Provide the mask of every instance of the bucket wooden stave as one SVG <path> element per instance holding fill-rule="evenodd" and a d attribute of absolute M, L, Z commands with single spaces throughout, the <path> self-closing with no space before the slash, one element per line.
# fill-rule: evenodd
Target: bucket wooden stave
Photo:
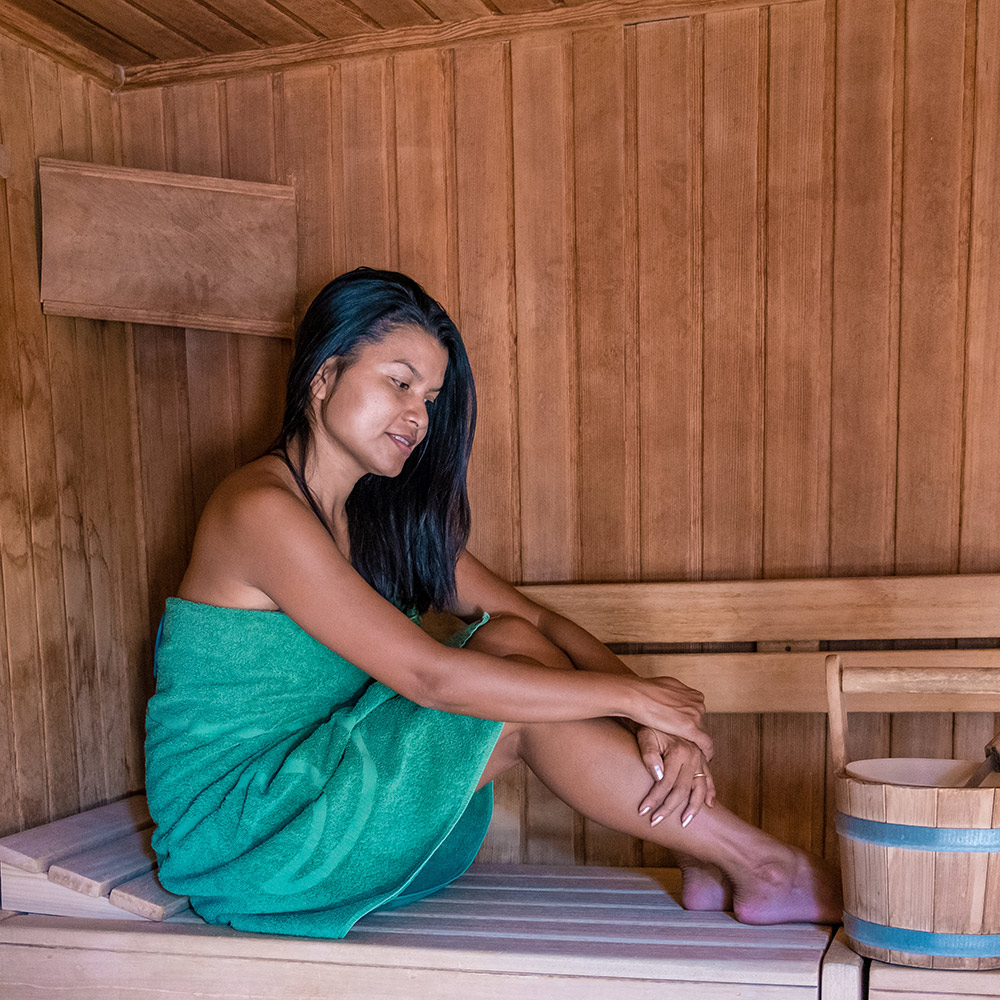
<path fill-rule="evenodd" d="M 975 762 L 895 760 L 855 762 L 837 774 L 837 818 L 845 896 L 845 930 L 859 954 L 891 963 L 935 969 L 988 969 L 1000 967 L 1000 788 L 959 788 L 975 769 Z"/>

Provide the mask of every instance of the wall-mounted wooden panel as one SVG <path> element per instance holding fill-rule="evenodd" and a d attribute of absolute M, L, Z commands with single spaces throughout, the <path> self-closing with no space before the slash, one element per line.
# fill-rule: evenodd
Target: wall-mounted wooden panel
<path fill-rule="evenodd" d="M 292 187 L 41 158 L 39 163 L 42 215 L 42 265 L 41 294 L 44 311 L 49 314 L 291 337 L 296 281 L 295 193 Z M 174 134 L 200 139 L 200 131 L 179 122 Z"/>

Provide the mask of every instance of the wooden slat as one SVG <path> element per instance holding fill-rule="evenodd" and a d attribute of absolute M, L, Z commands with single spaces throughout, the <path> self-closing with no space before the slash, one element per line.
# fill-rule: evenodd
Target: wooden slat
<path fill-rule="evenodd" d="M 517 300 L 517 360 L 522 574 L 532 580 L 578 578 L 580 542 L 576 496 L 579 411 L 576 325 L 574 319 L 573 175 L 572 166 L 572 53 L 565 35 L 512 40 L 511 51 L 512 73 L 515 249 Z"/>
<path fill-rule="evenodd" d="M 453 215 L 449 189 L 454 187 L 454 138 L 451 126 L 451 62 L 447 53 L 429 51 L 399 54 L 392 59 L 395 112 L 395 149 L 397 256 L 398 268 L 416 280 L 449 311 L 457 304 L 457 277 L 454 266 Z"/>
<path fill-rule="evenodd" d="M 6 422 L 4 448 L 11 447 L 12 464 L 5 484 L 2 564 L 15 755 L 19 789 L 18 825 L 31 826 L 49 817 L 47 756 L 48 738 L 60 739 L 63 734 L 45 732 L 44 719 L 46 667 L 59 672 L 68 657 L 64 619 L 61 553 L 59 548 L 52 405 L 44 321 L 38 309 L 33 132 L 30 105 L 29 50 L 0 35 L 0 89 L 4 94 L 2 114 L 3 139 L 10 156 L 10 176 L 4 181 L 8 230 L 12 242 L 3 327 L 3 355 L 12 371 L 13 419 Z"/>
<path fill-rule="evenodd" d="M 960 257 L 966 249 L 960 242 L 964 145 L 962 131 L 963 119 L 966 0 L 950 0 L 927 7 L 916 4 L 907 16 L 907 83 L 903 178 L 902 284 L 896 561 L 898 573 L 953 572 L 957 567 L 961 440 L 962 363 L 964 346 L 963 309 L 959 286 Z"/>
<path fill-rule="evenodd" d="M 689 18 L 638 25 L 636 31 L 638 207 L 640 400 L 641 440 L 641 574 L 643 579 L 697 579 L 701 574 L 701 348 L 701 313 L 702 37 L 702 22 Z"/>
<path fill-rule="evenodd" d="M 828 195 L 824 183 L 827 154 L 825 146 L 825 4 L 813 2 L 777 8 L 770 13 L 769 91 L 768 98 L 767 295 L 765 359 L 765 402 L 763 575 L 772 578 L 826 576 L 829 566 L 830 328 L 824 278 L 826 237 L 824 213 Z M 821 853 L 827 824 L 824 808 L 825 717 L 780 715 L 762 718 L 762 828 L 785 842 Z M 789 746 L 800 748 L 791 760 L 787 752 Z"/>
<path fill-rule="evenodd" d="M 576 378 L 576 339 L 574 305 L 571 49 L 567 36 L 514 39 L 511 44 L 516 292 L 520 528 L 523 575 L 530 579 L 575 579 L 579 574 L 579 530 L 575 497 L 579 417 Z M 525 859 L 535 862 L 571 863 L 575 857 L 575 813 L 530 772 L 525 775 Z"/>
<path fill-rule="evenodd" d="M 106 896 L 92 897 L 50 881 L 44 873 L 31 873 L 0 862 L 0 896 L 4 904 L 20 912 L 95 919 L 134 920 L 147 918 L 126 912 L 112 905 Z"/>
<path fill-rule="evenodd" d="M 635 394 L 628 391 L 637 357 L 634 291 L 630 293 L 625 247 L 634 241 L 634 165 L 630 166 L 627 132 L 633 117 L 626 109 L 635 97 L 629 92 L 626 65 L 631 59 L 621 27 L 582 30 L 573 35 L 572 55 L 576 279 L 577 387 L 579 402 L 576 478 L 580 549 L 579 571 L 586 580 L 629 580 L 638 576 L 639 485 L 637 457 L 639 428 Z M 587 863 L 636 865 L 641 857 L 638 841 L 585 818 L 583 824 Z"/>
<path fill-rule="evenodd" d="M 965 572 L 994 572 L 1000 569 L 1000 538 L 996 537 L 994 514 L 1000 504 L 1000 399 L 995 391 L 1000 375 L 1000 348 L 994 335 L 996 315 L 1000 315 L 1000 262 L 992 250 L 1000 240 L 1000 65 L 993 55 L 1000 47 L 1000 8 L 995 4 L 981 5 L 977 30 L 975 152 L 972 182 L 974 211 L 970 254 L 965 385 L 965 428 L 960 569 Z"/>
<path fill-rule="evenodd" d="M 149 983 L 176 982 L 184 984 L 188 997 L 196 990 L 209 990 L 216 1000 L 242 1000 L 249 991 L 266 989 L 268 997 L 284 1000 L 327 996 L 334 993 L 374 995 L 391 1000 L 409 1000 L 414 996 L 466 997 L 474 995 L 499 1000 L 586 1000 L 596 994 L 630 1000 L 649 1000 L 653 997 L 683 996 L 691 987 L 683 982 L 624 980 L 597 975 L 585 979 L 541 973 L 516 975 L 412 968 L 401 977 L 399 968 L 325 964 L 319 961 L 288 963 L 250 958 L 199 960 L 196 979 L 192 978 L 190 959 L 182 955 L 145 955 L 140 969 L 129 952 L 82 953 L 72 984 L 74 995 L 82 1000 L 154 1000 L 163 990 Z M 66 978 L 53 971 L 59 951 L 50 947 L 0 946 L 0 960 L 4 961 L 12 991 L 10 1000 L 42 1000 L 34 984 L 43 990 L 65 988 Z M 815 995 L 815 987 L 740 984 L 739 993 L 746 1000 L 807 1000 Z M 733 994 L 733 984 L 701 982 L 696 986 L 700 1000 L 729 1000 Z M 45 971 L 41 975 L 34 965 L 40 964 Z"/>
<path fill-rule="evenodd" d="M 515 376 L 515 337 L 513 306 L 513 250 L 511 238 L 511 178 L 510 71 L 505 45 L 487 44 L 455 52 L 455 139 L 457 170 L 458 247 L 462 333 L 477 380 L 479 419 L 469 473 L 469 500 L 478 514 L 473 523 L 469 549 L 505 579 L 519 579 L 517 432 L 516 400 L 513 395 Z M 489 860 L 520 861 L 524 802 L 524 773 L 520 766 L 495 783 L 495 816 L 482 851 Z"/>
<path fill-rule="evenodd" d="M 704 693 L 708 712 L 826 712 L 827 702 L 823 676 L 825 653 L 712 653 L 694 654 L 622 654 L 623 661 L 640 676 L 673 676 Z M 896 711 L 905 712 L 963 711 L 974 712 L 1000 708 L 1000 650 L 895 650 L 883 652 L 842 653 L 845 662 L 859 667 L 888 668 L 900 674 L 894 691 L 879 694 L 852 673 L 844 686 L 850 712 Z M 964 674 L 962 696 L 954 693 L 915 693 L 911 681 L 916 673 L 932 676 L 937 692 L 955 691 L 955 677 Z M 922 718 L 917 718 L 913 723 L 919 728 Z"/>
<path fill-rule="evenodd" d="M 711 642 L 795 639 L 877 639 L 994 637 L 1000 630 L 1000 575 L 965 575 L 957 576 L 756 581 L 746 584 L 722 582 L 688 583 L 533 585 L 518 588 L 528 597 L 584 625 L 604 642 Z"/>
<path fill-rule="evenodd" d="M 117 3 L 109 12 L 107 0 L 74 0 L 73 10 L 93 25 L 101 25 L 103 21 L 110 19 L 114 25 L 112 33 L 136 48 L 149 53 L 156 59 L 172 59 L 203 55 L 208 52 L 208 48 L 186 33 L 179 31 L 146 13 L 142 7 L 128 3 Z"/>
<path fill-rule="evenodd" d="M 322 66 L 285 72 L 281 77 L 278 102 L 274 110 L 276 129 L 276 153 L 281 181 L 294 186 L 296 191 L 298 250 L 295 314 L 298 323 L 316 293 L 333 277 L 337 270 L 353 266 L 334 254 L 331 237 L 332 215 L 336 203 L 331 185 L 331 170 L 339 171 L 338 156 L 331 144 L 333 135 L 338 130 L 340 101 L 331 98 L 331 78 L 340 79 L 333 69 Z"/>
<path fill-rule="evenodd" d="M 147 61 L 150 54 L 134 47 L 96 24 L 92 24 L 68 9 L 48 4 L 43 4 L 43 0 L 28 0 L 17 5 L 5 4 L 0 10 L 0 26 L 9 37 L 21 40 L 37 51 L 43 51 L 78 70 L 93 75 L 106 84 L 116 85 L 122 81 L 123 75 L 119 64 Z"/>
<path fill-rule="evenodd" d="M 61 859 L 47 870 L 49 880 L 83 894 L 95 897 L 108 895 L 113 887 L 134 877 L 152 870 L 155 866 L 155 856 L 150 844 L 153 829 L 148 828 L 121 838 Z"/>
<path fill-rule="evenodd" d="M 337 214 L 344 254 L 349 267 L 360 265 L 381 268 L 394 268 L 396 260 L 395 214 L 390 212 L 390 205 L 395 202 L 395 151 L 392 147 L 394 137 L 392 60 L 382 57 L 347 62 L 340 69 L 342 137 L 342 186 L 345 196 Z"/>
<path fill-rule="evenodd" d="M 842 928 L 837 933 L 831 942 L 823 958 L 820 974 L 820 996 L 825 1000 L 863 1000 L 864 960 L 851 949 Z"/>
<path fill-rule="evenodd" d="M 154 921 L 161 921 L 190 908 L 188 897 L 174 894 L 164 890 L 155 872 L 149 872 L 116 886 L 110 891 L 109 900 L 112 906 Z"/>
<path fill-rule="evenodd" d="M 925 993 L 955 997 L 970 997 L 974 1000 L 979 996 L 994 997 L 1000 994 L 1000 970 L 985 971 L 967 970 L 962 971 L 930 970 L 872 961 L 870 966 L 869 979 L 871 991 L 891 991 L 894 999 L 923 997 Z"/>
<path fill-rule="evenodd" d="M 0 840 L 0 860 L 30 872 L 45 872 L 52 863 L 70 855 L 101 845 L 151 825 L 144 795 L 132 797 L 46 824 L 28 831 L 11 835 Z"/>

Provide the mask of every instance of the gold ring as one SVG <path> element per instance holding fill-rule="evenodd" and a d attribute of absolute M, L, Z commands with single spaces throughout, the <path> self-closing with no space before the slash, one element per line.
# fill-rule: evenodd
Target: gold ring
<path fill-rule="evenodd" d="M 694 778 L 704 777 L 708 777 L 707 776 L 705 772 L 698 772 L 693 775 Z"/>

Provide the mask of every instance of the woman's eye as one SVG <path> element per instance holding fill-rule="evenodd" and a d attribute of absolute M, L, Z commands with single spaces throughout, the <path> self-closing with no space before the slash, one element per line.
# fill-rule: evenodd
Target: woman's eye
<path fill-rule="evenodd" d="M 401 380 L 395 378 L 391 378 L 391 381 L 399 388 L 405 391 L 409 389 L 409 384 Z"/>

